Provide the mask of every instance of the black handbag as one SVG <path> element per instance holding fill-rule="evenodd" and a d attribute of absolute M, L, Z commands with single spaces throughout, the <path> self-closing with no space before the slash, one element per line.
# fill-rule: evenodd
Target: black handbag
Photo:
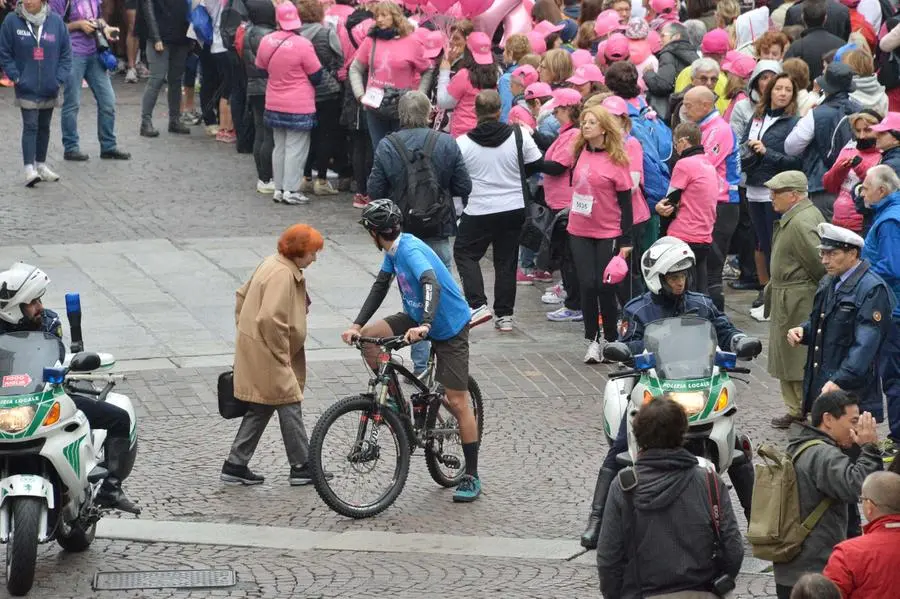
<path fill-rule="evenodd" d="M 553 224 L 554 214 L 548 207 L 535 201 L 536 193 L 533 193 L 527 180 L 525 170 L 522 132 L 518 126 L 513 126 L 517 150 L 519 167 L 525 210 L 525 218 L 519 241 L 520 245 L 538 253 L 545 242 L 549 243 Z"/>
<path fill-rule="evenodd" d="M 369 108 L 382 120 L 399 120 L 399 99 L 410 90 L 401 89 L 391 86 L 384 86 L 383 89 L 384 94 L 381 103 L 377 108 Z M 375 70 L 373 69 L 375 54 L 375 40 L 373 37 L 369 66 L 370 71 Z"/>
<path fill-rule="evenodd" d="M 248 404 L 234 397 L 234 390 L 233 369 L 220 374 L 218 378 L 217 392 L 219 413 L 225 419 L 231 419 L 243 417 L 248 408 Z"/>

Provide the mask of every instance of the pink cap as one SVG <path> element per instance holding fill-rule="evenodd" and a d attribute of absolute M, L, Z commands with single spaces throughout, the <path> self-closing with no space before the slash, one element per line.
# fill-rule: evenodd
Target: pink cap
<path fill-rule="evenodd" d="M 605 58 L 609 61 L 619 61 L 628 59 L 630 54 L 629 40 L 624 35 L 616 33 L 612 35 L 607 41 L 604 47 L 603 53 Z"/>
<path fill-rule="evenodd" d="M 622 98 L 618 96 L 610 96 L 602 101 L 601 106 L 614 116 L 622 116 L 628 114 L 628 107 L 626 101 Z"/>
<path fill-rule="evenodd" d="M 583 49 L 579 49 L 574 51 L 571 55 L 572 64 L 575 69 L 583 65 L 593 63 L 593 57 L 588 50 Z"/>
<path fill-rule="evenodd" d="M 608 35 L 617 30 L 621 30 L 622 26 L 620 22 L 618 13 L 615 10 L 609 9 L 600 13 L 595 19 L 594 28 L 595 34 L 599 37 L 603 37 Z"/>
<path fill-rule="evenodd" d="M 605 269 L 603 275 L 603 283 L 609 285 L 617 284 L 622 282 L 628 274 L 628 266 L 625 260 L 621 256 L 617 255 L 610 260 Z"/>
<path fill-rule="evenodd" d="M 474 61 L 479 65 L 488 65 L 493 63 L 494 59 L 491 50 L 491 41 L 487 34 L 480 32 L 474 32 L 468 35 L 466 44 L 473 57 Z"/>
<path fill-rule="evenodd" d="M 424 56 L 429 59 L 434 59 L 440 54 L 443 49 L 444 45 L 443 35 L 438 31 L 430 31 L 422 26 L 415 30 L 415 34 L 422 42 L 424 49 Z"/>
<path fill-rule="evenodd" d="M 650 0 L 650 6 L 653 10 L 655 12 L 659 14 L 668 11 L 674 11 L 676 4 L 675 0 Z"/>
<path fill-rule="evenodd" d="M 573 75 L 567 79 L 567 82 L 577 85 L 583 85 L 589 82 L 593 82 L 604 83 L 605 81 L 603 74 L 599 67 L 592 63 L 578 67 Z"/>
<path fill-rule="evenodd" d="M 528 39 L 533 53 L 540 55 L 546 53 L 547 49 L 545 37 L 536 31 L 533 30 L 526 34 Z"/>
<path fill-rule="evenodd" d="M 368 18 L 358 24 L 352 28 L 351 32 L 353 39 L 358 47 L 362 44 L 371 28 L 375 23 L 374 19 Z"/>
<path fill-rule="evenodd" d="M 276 21 L 281 29 L 287 31 L 293 31 L 299 29 L 302 25 L 296 6 L 291 2 L 285 2 L 279 4 L 276 10 Z"/>
<path fill-rule="evenodd" d="M 533 31 L 540 33 L 543 37 L 547 37 L 549 35 L 560 31 L 564 28 L 564 24 L 555 25 L 551 22 L 545 20 L 540 22 L 534 26 Z"/>
<path fill-rule="evenodd" d="M 549 84 L 541 82 L 538 82 L 527 85 L 524 96 L 526 100 L 532 100 L 530 99 L 549 97 L 553 95 L 553 91 L 549 85 Z"/>
<path fill-rule="evenodd" d="M 552 92 L 553 102 L 553 107 L 578 106 L 582 101 L 582 97 L 580 93 L 573 89 L 569 88 L 558 88 Z"/>
<path fill-rule="evenodd" d="M 701 47 L 702 54 L 719 54 L 723 55 L 727 53 L 731 46 L 729 35 L 724 29 L 713 29 L 703 36 Z"/>
<path fill-rule="evenodd" d="M 750 56 L 740 52 L 730 51 L 727 55 L 721 66 L 722 70 L 735 75 L 743 79 L 749 78 L 756 66 L 756 60 Z"/>
<path fill-rule="evenodd" d="M 524 88 L 526 88 L 532 84 L 538 82 L 539 78 L 539 75 L 536 69 L 530 65 L 522 65 L 513 70 L 511 77 L 520 80 Z"/>
<path fill-rule="evenodd" d="M 657 54 L 662 48 L 661 36 L 657 31 L 651 30 L 646 40 L 648 44 L 651 54 Z"/>
<path fill-rule="evenodd" d="M 872 126 L 871 130 L 878 132 L 900 131 L 900 113 L 896 112 L 888 112 L 884 119 L 879 124 Z"/>

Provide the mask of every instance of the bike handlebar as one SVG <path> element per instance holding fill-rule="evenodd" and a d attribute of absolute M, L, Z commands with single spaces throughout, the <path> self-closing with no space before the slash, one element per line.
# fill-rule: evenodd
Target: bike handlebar
<path fill-rule="evenodd" d="M 353 343 L 359 348 L 365 344 L 372 344 L 384 347 L 386 349 L 393 351 L 400 349 L 408 345 L 403 335 L 398 336 L 378 337 L 373 337 L 359 336 L 355 337 Z"/>

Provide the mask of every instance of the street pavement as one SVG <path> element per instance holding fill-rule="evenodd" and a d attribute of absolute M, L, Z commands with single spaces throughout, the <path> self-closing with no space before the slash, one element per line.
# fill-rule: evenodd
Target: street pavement
<path fill-rule="evenodd" d="M 6 224 L 0 247 L 0 267 L 21 259 L 45 268 L 53 281 L 44 306 L 64 312 L 64 293 L 82 293 L 86 349 L 115 353 L 127 378 L 118 389 L 132 397 L 139 415 L 140 456 L 125 488 L 145 507 L 138 523 L 106 519 L 90 552 L 64 555 L 55 544 L 41 547 L 34 597 L 369 597 L 380 596 L 599 597 L 593 555 L 577 548 L 598 468 L 607 447 L 602 434 L 602 391 L 611 365 L 584 366 L 580 323 L 548 323 L 539 287 L 518 287 L 515 332 L 502 335 L 487 324 L 472 330 L 472 371 L 485 396 L 485 427 L 479 466 L 485 491 L 478 503 L 462 506 L 451 503 L 451 492 L 434 485 L 416 454 L 404 492 L 392 507 L 376 518 L 354 522 L 331 513 L 311 487 L 288 487 L 288 468 L 277 424 L 271 423 L 250 466 L 268 478 L 258 488 L 223 487 L 217 477 L 238 424 L 216 414 L 215 379 L 233 360 L 234 293 L 262 258 L 273 252 L 278 234 L 290 223 L 308 222 L 326 235 L 325 248 L 307 272 L 311 300 L 308 348 L 309 374 L 303 411 L 309 432 L 324 408 L 337 399 L 364 390 L 367 376 L 359 356 L 340 342 L 339 335 L 355 315 L 379 266 L 380 256 L 356 222 L 358 215 L 346 195 L 314 199 L 308 206 L 287 207 L 255 192 L 253 160 L 193 129 L 190 136 L 167 135 L 163 101 L 154 116 L 162 136 L 150 140 L 137 136 L 141 86 L 127 86 L 117 81 L 119 147 L 134 154 L 130 162 L 99 161 L 93 98 L 85 93 L 80 121 L 82 149 L 92 156 L 88 163 L 63 163 L 57 114 L 54 120 L 49 162 L 63 180 L 28 190 L 20 185 L 19 116 L 10 90 L 0 91 L 0 124 L 10 133 L 0 153 L 8 169 L 0 194 Z M 98 571 L 234 567 L 238 585 L 224 590 L 92 591 L 91 580 Z M 738 425 L 756 441 L 785 441 L 767 422 L 783 410 L 775 381 L 765 373 L 766 350 L 738 388 Z M 737 597 L 774 597 L 774 583 L 761 564 L 749 559 L 738 582 Z M 754 292 L 730 292 L 728 311 L 740 328 L 766 339 L 768 327 L 745 316 Z M 400 302 L 393 291 L 381 313 L 397 312 Z M 294 536 L 338 541 L 291 544 Z M 493 275 L 485 262 L 489 294 Z"/>

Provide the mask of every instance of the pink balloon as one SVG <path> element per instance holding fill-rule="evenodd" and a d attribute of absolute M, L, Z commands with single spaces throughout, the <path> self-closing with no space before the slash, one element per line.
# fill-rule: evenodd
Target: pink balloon
<path fill-rule="evenodd" d="M 459 0 L 463 15 L 469 18 L 474 18 L 484 13 L 493 4 L 493 0 Z"/>
<path fill-rule="evenodd" d="M 439 13 L 443 13 L 449 10 L 452 5 L 455 4 L 456 0 L 430 0 L 430 2 L 435 8 Z"/>

